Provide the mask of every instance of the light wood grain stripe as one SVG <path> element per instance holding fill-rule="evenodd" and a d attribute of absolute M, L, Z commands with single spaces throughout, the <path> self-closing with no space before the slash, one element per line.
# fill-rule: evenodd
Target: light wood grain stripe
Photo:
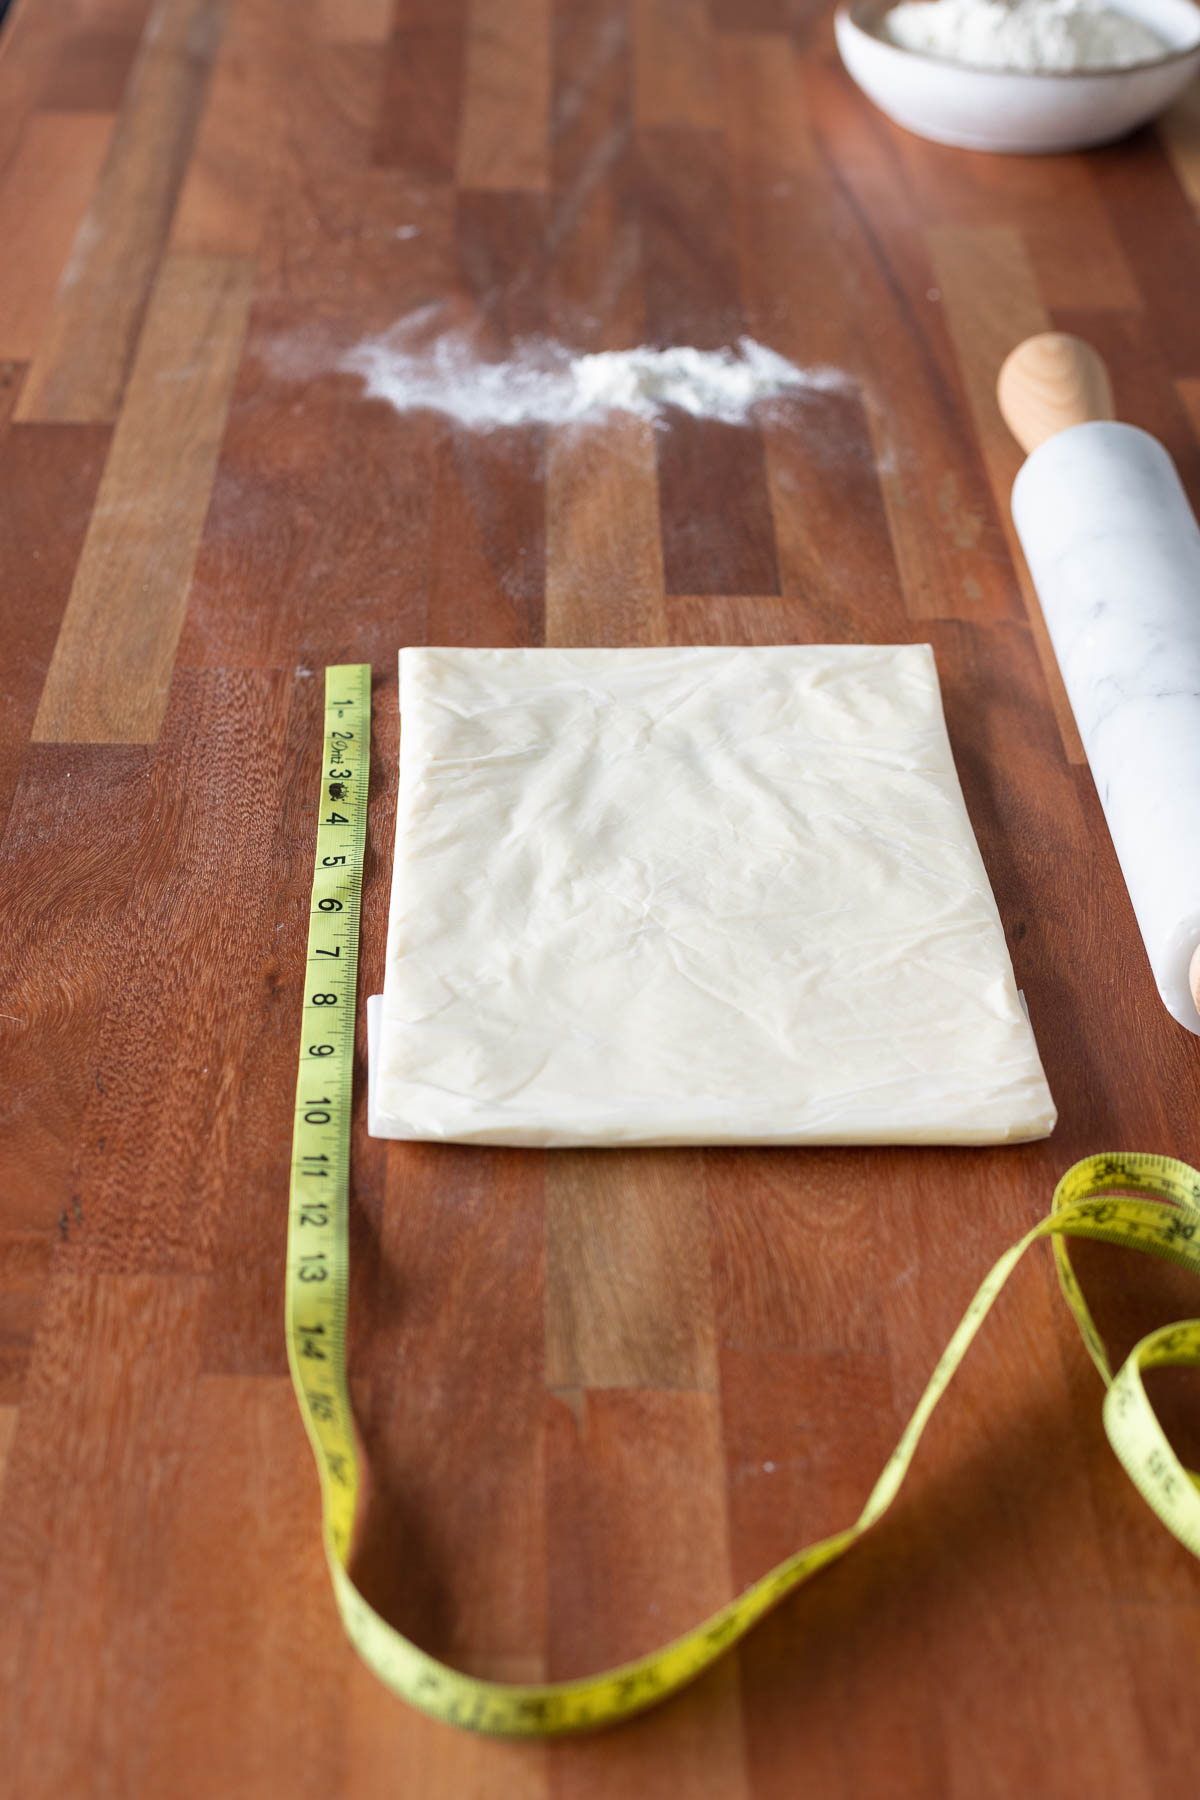
<path fill-rule="evenodd" d="M 274 200 L 287 118 L 285 84 L 289 66 L 289 36 L 296 28 L 286 0 L 238 0 L 221 42 L 171 228 L 170 249 L 217 255 L 254 255 L 259 248 L 266 208 Z"/>
<path fill-rule="evenodd" d="M 118 1722 L 132 1703 L 148 1718 L 147 1673 L 159 1665 L 168 1616 L 163 1604 L 170 1526 L 180 1499 L 188 1416 L 179 1402 L 195 1370 L 197 1323 L 205 1292 L 197 1279 L 147 1275 L 87 1276 L 69 1261 L 61 1265 L 50 1291 L 25 1389 L 23 1426 L 10 1451 L 5 1498 L 23 1525 L 0 1540 L 0 1577 L 6 1602 L 0 1610 L 0 1726 L 6 1748 L 5 1775 L 11 1794 L 35 1796 L 94 1794 L 97 1763 L 103 1761 L 111 1794 L 133 1795 L 137 1742 Z"/>
<path fill-rule="evenodd" d="M 168 257 L 157 284 L 36 718 L 34 741 L 154 742 L 161 723 L 189 585 L 207 506 L 253 286 L 254 266 L 244 260 Z"/>
<path fill-rule="evenodd" d="M 1159 122 L 1159 134 L 1180 183 L 1194 207 L 1200 210 L 1200 84 L 1194 82 Z"/>
<path fill-rule="evenodd" d="M 1200 378 L 1186 378 L 1176 382 L 1176 388 L 1190 422 L 1194 436 L 1200 443 Z"/>
<path fill-rule="evenodd" d="M 549 117 L 551 78 L 551 0 L 469 0 L 463 105 L 457 161 L 457 182 L 464 188 L 543 192 L 550 186 Z"/>
<path fill-rule="evenodd" d="M 816 160 L 812 124 L 799 79 L 799 57 L 791 39 L 783 34 L 763 33 L 725 33 L 716 41 L 723 121 L 732 157 L 754 166 L 760 179 L 769 171 L 784 179 L 788 173 L 813 170 Z"/>
<path fill-rule="evenodd" d="M 996 377 L 1007 353 L 1026 337 L 1052 328 L 1020 233 L 1007 227 L 935 228 L 928 233 L 933 262 L 968 399 L 1002 525 L 1009 542 L 1065 752 L 1069 761 L 1082 765 L 1086 759 L 1036 595 L 1012 523 L 1010 498 L 1012 484 L 1023 456 L 1000 415 L 995 395 Z M 957 501 L 952 487 L 942 496 L 949 525 L 954 528 Z"/>
<path fill-rule="evenodd" d="M 9 277 L 0 284 L 0 358 L 28 361 L 36 352 L 72 242 L 99 175 L 114 126 L 111 114 L 86 112 L 46 112 L 34 117 L 0 193 L 0 243 Z"/>
<path fill-rule="evenodd" d="M 609 1151 L 565 1151 L 548 1158 L 546 1177 L 546 1381 L 552 1388 L 617 1387 L 715 1389 L 716 1382 L 714 1314 L 709 1263 L 709 1223 L 700 1153 L 656 1150 Z"/>
<path fill-rule="evenodd" d="M 600 429 L 566 428 L 553 433 L 547 459 L 546 642 L 558 646 L 611 646 L 664 643 L 663 576 L 654 434 L 651 424 L 627 414 L 611 414 Z"/>
<path fill-rule="evenodd" d="M 70 259 L 15 416 L 23 421 L 105 422 L 116 416 L 171 212 L 191 143 L 212 55 L 217 14 L 209 0 L 162 0 L 149 22 L 93 202 L 78 231 Z"/>

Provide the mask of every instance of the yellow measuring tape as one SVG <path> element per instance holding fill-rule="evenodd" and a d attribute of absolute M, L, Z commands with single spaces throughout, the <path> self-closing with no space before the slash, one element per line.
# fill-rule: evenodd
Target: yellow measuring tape
<path fill-rule="evenodd" d="M 1142 1496 L 1184 1546 L 1200 1559 L 1200 1478 L 1180 1465 L 1142 1386 L 1144 1370 L 1169 1364 L 1200 1364 L 1200 1319 L 1161 1328 L 1140 1340 L 1115 1376 L 1070 1264 L 1065 1238 L 1083 1236 L 1166 1258 L 1200 1275 L 1200 1173 L 1180 1161 L 1141 1152 L 1090 1156 L 1068 1170 L 1054 1191 L 1051 1212 L 1000 1257 L 977 1291 L 857 1520 L 846 1529 L 800 1550 L 694 1629 L 649 1655 L 590 1677 L 554 1684 L 511 1686 L 474 1678 L 437 1661 L 391 1627 L 358 1592 L 347 1569 L 360 1479 L 345 1365 L 349 1151 L 359 910 L 369 762 L 370 669 L 351 665 L 327 669 L 324 754 L 295 1120 L 287 1268 L 287 1345 L 295 1390 L 317 1461 L 322 1493 L 325 1547 L 339 1611 L 351 1641 L 374 1674 L 404 1699 L 435 1717 L 477 1731 L 516 1737 L 542 1737 L 602 1726 L 644 1710 L 696 1677 L 749 1631 L 772 1606 L 846 1551 L 884 1515 L 904 1480 L 927 1422 L 1011 1272 L 1035 1240 L 1051 1237 L 1063 1294 L 1107 1388 L 1102 1417 L 1112 1447 Z"/>

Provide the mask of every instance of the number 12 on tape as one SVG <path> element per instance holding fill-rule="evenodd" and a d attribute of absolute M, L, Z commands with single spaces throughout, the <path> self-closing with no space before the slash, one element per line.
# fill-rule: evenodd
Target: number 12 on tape
<path fill-rule="evenodd" d="M 311 896 L 291 1172 L 286 1294 L 286 1339 L 294 1387 L 321 1474 L 328 1553 L 344 1561 L 353 1523 L 356 1478 L 353 1427 L 345 1370 L 348 1264 L 347 1227 L 358 948 L 369 770 L 371 666 L 343 665 L 326 669 L 323 753 L 313 884 Z"/>

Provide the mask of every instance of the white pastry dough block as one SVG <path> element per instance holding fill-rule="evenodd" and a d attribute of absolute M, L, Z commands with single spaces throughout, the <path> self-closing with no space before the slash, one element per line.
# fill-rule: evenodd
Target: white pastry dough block
<path fill-rule="evenodd" d="M 518 1145 L 987 1143 L 1044 1137 L 1056 1113 L 1015 985 L 999 917 L 965 809 L 945 731 L 932 651 L 925 645 L 571 650 L 405 649 L 401 654 L 401 762 L 386 981 L 372 1072 L 373 1128 L 380 1136 Z"/>

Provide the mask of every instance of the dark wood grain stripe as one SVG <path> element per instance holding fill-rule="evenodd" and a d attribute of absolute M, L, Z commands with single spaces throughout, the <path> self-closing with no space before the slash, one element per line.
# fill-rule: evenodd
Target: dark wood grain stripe
<path fill-rule="evenodd" d="M 36 741 L 153 742 L 158 735 L 241 344 L 254 273 L 248 262 L 176 256 L 163 264 L 38 710 L 33 735 Z"/>
<path fill-rule="evenodd" d="M 7 817 L 45 677 L 87 531 L 112 434 L 107 426 L 14 426 L 0 438 L 0 543 L 13 571 L 18 570 L 28 605 L 11 611 L 5 623 L 4 650 L 6 704 L 0 711 L 0 821 Z"/>
<path fill-rule="evenodd" d="M 1158 123 L 1158 132 L 1179 182 L 1194 208 L 1200 209 L 1200 93 L 1194 82 Z"/>
<path fill-rule="evenodd" d="M 400 0 L 386 54 L 385 78 L 374 146 L 375 160 L 433 179 L 453 180 L 456 164 L 465 52 L 467 0 Z"/>
<path fill-rule="evenodd" d="M 380 1239 L 370 1392 L 364 1399 L 361 1426 L 371 1460 L 371 1485 L 356 1561 L 356 1575 L 369 1599 L 433 1653 L 469 1660 L 482 1674 L 511 1657 L 542 1657 L 545 1638 L 544 1560 L 543 1335 L 539 1300 L 542 1278 L 542 1157 L 536 1152 L 393 1143 L 388 1148 L 388 1202 Z M 397 1559 L 394 1547 L 401 1536 L 411 1552 Z"/>
<path fill-rule="evenodd" d="M 546 482 L 546 643 L 557 646 L 618 646 L 664 642 L 663 571 L 653 427 L 629 414 L 614 414 L 601 432 L 571 428 L 552 431 L 548 443 Z"/>

